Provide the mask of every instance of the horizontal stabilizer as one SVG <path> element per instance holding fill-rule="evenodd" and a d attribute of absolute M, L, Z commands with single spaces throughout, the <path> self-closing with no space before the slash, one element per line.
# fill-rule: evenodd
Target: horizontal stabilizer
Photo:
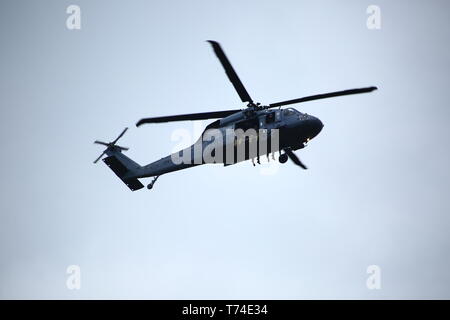
<path fill-rule="evenodd" d="M 128 171 L 128 169 L 114 156 L 110 156 L 103 159 L 105 163 L 132 191 L 138 190 L 144 187 L 144 185 L 137 179 L 136 178 L 132 179 L 125 179 L 123 178 Z"/>

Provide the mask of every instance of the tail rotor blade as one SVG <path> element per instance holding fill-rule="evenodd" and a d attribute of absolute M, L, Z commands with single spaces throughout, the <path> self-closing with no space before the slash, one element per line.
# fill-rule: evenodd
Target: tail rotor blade
<path fill-rule="evenodd" d="M 300 160 L 291 149 L 286 149 L 284 150 L 289 158 L 297 165 L 306 170 L 307 168 Z"/>
<path fill-rule="evenodd" d="M 105 153 L 104 151 L 93 163 L 95 164 L 102 158 Z"/>
<path fill-rule="evenodd" d="M 105 142 L 96 140 L 96 141 L 93 142 L 96 144 L 101 144 L 99 145 L 109 146 L 109 144 Z"/>
<path fill-rule="evenodd" d="M 122 132 L 112 143 L 114 145 L 125 133 L 128 129 L 128 127 L 126 127 Z"/>

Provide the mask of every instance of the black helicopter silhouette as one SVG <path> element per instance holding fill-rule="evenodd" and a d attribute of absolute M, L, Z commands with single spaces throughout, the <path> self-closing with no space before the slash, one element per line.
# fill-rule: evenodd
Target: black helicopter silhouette
<path fill-rule="evenodd" d="M 103 160 L 124 183 L 133 191 L 143 188 L 143 184 L 137 179 L 149 177 L 154 177 L 147 187 L 151 189 L 160 175 L 208 163 L 221 163 L 227 165 L 247 160 L 256 158 L 258 163 L 261 155 L 273 156 L 275 152 L 279 152 L 279 163 L 285 163 L 289 159 L 302 168 L 307 169 L 293 151 L 304 148 L 310 140 L 319 134 L 323 127 L 322 122 L 317 118 L 292 108 L 280 109 L 283 106 L 315 100 L 347 95 L 366 93 L 376 90 L 376 86 L 339 91 L 315 95 L 264 105 L 254 102 L 248 93 L 218 42 L 208 40 L 222 65 L 228 77 L 242 101 L 248 103 L 244 110 L 238 109 L 157 117 L 140 119 L 135 126 L 150 123 L 160 123 L 176 121 L 218 119 L 208 125 L 197 143 L 185 149 L 144 166 L 141 166 L 123 154 L 128 148 L 116 145 L 117 141 L 125 134 L 127 128 L 113 141 L 108 143 L 96 140 L 94 143 L 103 145 L 107 147 L 94 163 L 101 159 L 104 154 L 108 155 Z M 211 153 L 214 158 L 212 162 L 206 161 L 203 154 L 196 155 L 196 145 L 204 149 L 216 140 L 206 141 L 202 139 L 209 130 L 214 130 L 226 137 L 229 131 L 237 132 L 238 130 L 247 131 L 253 129 L 252 133 L 241 138 L 235 134 L 232 139 L 225 139 L 216 144 Z M 277 130 L 277 144 L 269 143 L 270 147 L 264 148 L 259 148 L 260 144 L 256 143 L 257 149 L 256 154 L 250 151 L 250 141 L 261 142 L 261 132 L 265 133 L 266 142 L 274 142 L 273 130 Z M 186 156 L 189 161 L 175 162 L 173 158 Z M 221 157 L 214 157 L 214 153 L 222 147 L 224 151 Z M 237 150 L 243 146 L 244 153 L 241 157 L 237 156 Z M 232 157 L 228 158 L 223 154 L 232 149 Z"/>

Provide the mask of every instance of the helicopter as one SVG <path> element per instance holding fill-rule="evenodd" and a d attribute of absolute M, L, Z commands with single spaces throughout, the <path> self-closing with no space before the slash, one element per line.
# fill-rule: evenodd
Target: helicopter
<path fill-rule="evenodd" d="M 294 152 L 307 146 L 308 142 L 319 134 L 323 127 L 323 123 L 318 118 L 299 111 L 291 107 L 283 109 L 281 107 L 304 102 L 341 96 L 371 92 L 378 89 L 375 86 L 325 93 L 263 105 L 253 101 L 218 42 L 208 40 L 214 52 L 242 102 L 247 104 L 244 109 L 237 109 L 146 118 L 140 119 L 136 124 L 137 128 L 144 124 L 164 123 L 178 121 L 218 119 L 208 125 L 196 143 L 191 146 L 149 164 L 142 166 L 123 154 L 128 148 L 117 145 L 117 141 L 124 135 L 128 128 L 124 129 L 116 139 L 111 142 L 105 142 L 97 140 L 93 142 L 107 147 L 93 163 L 97 163 L 104 155 L 103 162 L 124 182 L 131 191 L 141 190 L 144 186 L 138 179 L 152 177 L 152 181 L 146 186 L 151 190 L 160 175 L 209 163 L 223 164 L 225 166 L 248 160 L 260 162 L 260 156 L 266 155 L 268 160 L 270 153 L 275 161 L 274 153 L 279 152 L 278 162 L 286 163 L 289 159 L 296 165 L 303 169 L 308 169 Z M 205 154 L 197 151 L 209 149 L 213 161 L 207 161 Z M 267 147 L 261 147 L 263 139 Z M 221 139 L 221 136 L 230 139 Z M 214 131 L 213 135 L 207 134 Z M 239 131 L 240 135 L 235 133 Z"/>

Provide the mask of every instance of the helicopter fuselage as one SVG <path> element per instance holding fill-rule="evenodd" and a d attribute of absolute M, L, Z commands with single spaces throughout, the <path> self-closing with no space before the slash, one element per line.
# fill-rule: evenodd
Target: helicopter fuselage
<path fill-rule="evenodd" d="M 213 122 L 208 125 L 196 143 L 187 148 L 144 166 L 127 177 L 131 179 L 157 176 L 191 167 L 209 163 L 223 164 L 226 166 L 265 155 L 269 153 L 280 152 L 285 149 L 296 150 L 303 148 L 307 142 L 319 134 L 323 127 L 322 122 L 316 117 L 300 112 L 293 108 L 271 110 L 269 109 L 258 110 L 249 115 L 248 110 L 241 111 Z M 252 141 L 258 146 L 260 145 L 261 133 L 266 133 L 268 138 L 266 142 L 270 145 L 266 148 L 258 148 L 255 155 L 251 153 L 249 145 Z M 216 143 L 215 148 L 212 152 L 214 154 L 218 147 L 223 149 L 222 156 L 214 157 L 213 161 L 206 159 L 203 151 L 210 149 L 212 143 Z M 242 157 L 237 156 L 241 142 L 245 151 Z M 205 138 L 208 132 L 214 132 L 214 139 Z M 237 131 L 244 132 L 243 139 L 239 139 Z M 215 140 L 218 134 L 223 137 L 219 143 Z M 232 157 L 227 158 L 227 154 L 231 149 Z M 278 141 L 274 142 L 275 136 L 274 131 L 278 131 L 276 137 Z"/>

